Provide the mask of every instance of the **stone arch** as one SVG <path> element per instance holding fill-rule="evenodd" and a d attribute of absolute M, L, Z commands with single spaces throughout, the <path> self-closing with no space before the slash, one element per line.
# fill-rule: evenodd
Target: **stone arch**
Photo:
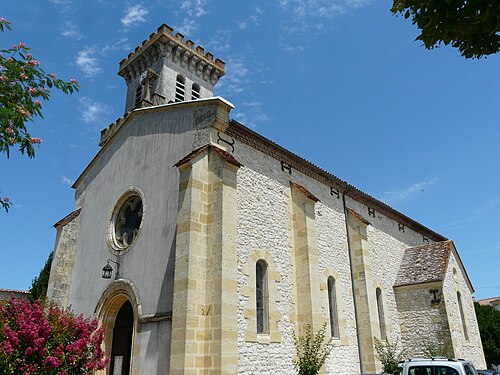
<path fill-rule="evenodd" d="M 137 289 L 131 281 L 124 279 L 119 279 L 110 284 L 101 296 L 97 304 L 94 312 L 98 319 L 100 324 L 103 328 L 105 333 L 104 346 L 106 357 L 110 359 L 113 340 L 113 331 L 115 324 L 116 318 L 120 309 L 126 301 L 130 302 L 132 306 L 134 318 L 133 326 L 131 358 L 130 359 L 130 368 L 134 369 L 135 354 L 139 352 L 136 336 L 140 329 L 139 319 L 142 314 L 142 307 L 140 297 Z"/>

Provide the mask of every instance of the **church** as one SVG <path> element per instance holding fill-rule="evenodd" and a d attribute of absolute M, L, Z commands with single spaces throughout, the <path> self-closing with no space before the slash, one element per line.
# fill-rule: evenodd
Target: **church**
<path fill-rule="evenodd" d="M 74 183 L 76 209 L 55 224 L 57 234 L 48 290 L 49 299 L 84 316 L 96 316 L 105 329 L 105 351 L 111 362 L 103 373 L 112 375 L 147 374 L 193 375 L 210 374 L 294 374 L 294 334 L 301 335 L 309 324 L 315 333 L 325 325 L 327 339 L 332 339 L 333 349 L 322 370 L 323 374 L 376 374 L 382 370 L 374 348 L 375 340 L 396 342 L 411 356 L 423 356 L 430 347 L 445 348 L 452 356 L 470 359 L 478 369 L 486 367 L 472 299 L 473 287 L 453 242 L 231 118 L 232 103 L 222 97 L 213 97 L 213 88 L 225 72 L 225 63 L 168 26 L 162 25 L 120 63 L 118 73 L 128 85 L 124 116 L 100 132 L 100 150 Z"/>

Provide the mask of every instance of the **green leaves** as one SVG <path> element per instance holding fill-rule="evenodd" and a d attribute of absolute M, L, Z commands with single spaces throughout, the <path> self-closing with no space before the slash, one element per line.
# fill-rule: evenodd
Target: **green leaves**
<path fill-rule="evenodd" d="M 26 154 L 30 159 L 35 156 L 35 144 L 41 144 L 41 138 L 32 137 L 28 131 L 27 124 L 37 117 L 43 118 L 42 109 L 44 101 L 49 100 L 52 89 L 57 89 L 66 94 L 71 94 L 79 90 L 79 84 L 73 79 L 68 82 L 62 80 L 51 74 L 47 74 L 41 67 L 39 61 L 34 58 L 30 52 L 30 48 L 23 43 L 19 43 L 10 48 L 1 50 L 0 59 L 0 153 L 5 153 L 8 159 L 12 147 L 18 147 L 20 154 Z M 0 18 L 0 31 L 11 30 L 10 23 L 4 18 Z M 0 208 L 8 210 L 9 206 L 2 204 Z"/>
<path fill-rule="evenodd" d="M 411 17 L 413 23 L 421 30 L 421 34 L 415 39 L 422 41 L 427 49 L 432 49 L 438 47 L 442 44 L 447 45 L 451 44 L 453 48 L 458 48 L 462 56 L 466 58 L 480 58 L 497 53 L 500 49 L 500 3 L 496 2 L 480 0 L 449 0 L 445 1 L 425 0 L 393 0 L 392 14 L 402 14 L 406 20 Z"/>
<path fill-rule="evenodd" d="M 375 349 L 377 353 L 377 357 L 380 361 L 382 365 L 384 373 L 389 374 L 397 375 L 401 372 L 399 366 L 398 367 L 399 362 L 403 360 L 406 352 L 404 349 L 398 350 L 398 342 L 391 343 L 387 340 L 388 341 L 381 341 L 374 337 L 375 345 Z"/>
<path fill-rule="evenodd" d="M 321 329 L 315 334 L 312 333 L 311 325 L 305 325 L 305 335 L 298 337 L 296 337 L 294 332 L 294 341 L 297 352 L 297 358 L 294 362 L 298 375 L 315 375 L 319 373 L 319 371 L 325 362 L 333 347 L 331 344 L 331 339 L 325 342 L 326 323 L 324 323 Z"/>

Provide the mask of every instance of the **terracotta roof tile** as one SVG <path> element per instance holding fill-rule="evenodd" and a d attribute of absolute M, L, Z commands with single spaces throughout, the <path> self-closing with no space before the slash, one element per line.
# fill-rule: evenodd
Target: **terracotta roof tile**
<path fill-rule="evenodd" d="M 53 225 L 53 227 L 57 228 L 59 226 L 63 226 L 76 217 L 80 214 L 81 208 L 78 208 L 63 218 Z"/>
<path fill-rule="evenodd" d="M 402 262 L 394 285 L 395 287 L 407 285 L 411 285 L 439 281 L 444 279 L 449 257 L 452 250 L 453 242 L 449 240 L 411 248 L 405 250 Z"/>

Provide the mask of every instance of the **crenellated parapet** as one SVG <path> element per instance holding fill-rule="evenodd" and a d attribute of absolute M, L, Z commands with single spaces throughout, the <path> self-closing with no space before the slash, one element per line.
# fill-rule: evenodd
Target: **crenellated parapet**
<path fill-rule="evenodd" d="M 179 33 L 174 34 L 172 28 L 165 24 L 163 24 L 146 40 L 124 59 L 120 63 L 118 74 L 126 80 L 127 85 L 139 77 L 145 71 L 161 59 L 164 58 L 170 59 L 173 63 L 182 67 L 207 82 L 213 85 L 225 74 L 225 63 L 219 59 L 214 59 L 214 55 L 209 52 L 205 52 L 203 47 L 195 45 L 192 40 L 185 41 L 183 35 Z"/>
<path fill-rule="evenodd" d="M 124 116 L 119 118 L 109 125 L 108 127 L 101 130 L 100 137 L 99 146 L 103 147 L 107 142 L 116 132 L 121 126 L 124 122 L 126 118 L 130 115 L 130 112 L 127 112 Z"/>

